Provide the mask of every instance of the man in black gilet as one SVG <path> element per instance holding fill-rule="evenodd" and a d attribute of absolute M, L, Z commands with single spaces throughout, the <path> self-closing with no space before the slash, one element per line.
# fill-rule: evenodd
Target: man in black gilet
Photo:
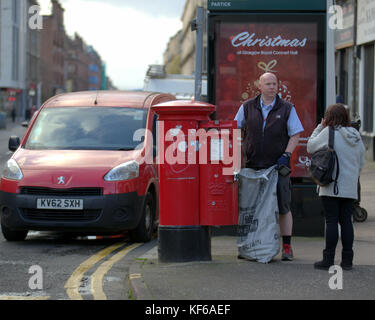
<path fill-rule="evenodd" d="M 242 128 L 244 132 L 244 147 L 246 159 L 245 167 L 257 170 L 266 169 L 276 164 L 279 171 L 279 175 L 277 187 L 277 192 L 279 211 L 279 218 L 280 230 L 283 241 L 282 260 L 287 261 L 293 260 L 293 252 L 291 246 L 291 241 L 293 221 L 292 215 L 290 210 L 291 196 L 290 174 L 282 175 L 282 169 L 286 167 L 290 169 L 290 157 L 296 146 L 298 145 L 300 134 L 304 130 L 293 105 L 278 96 L 278 81 L 276 76 L 272 73 L 264 73 L 259 80 L 259 89 L 261 94 L 254 98 L 244 102 L 239 109 L 235 118 L 238 124 L 238 128 Z"/>

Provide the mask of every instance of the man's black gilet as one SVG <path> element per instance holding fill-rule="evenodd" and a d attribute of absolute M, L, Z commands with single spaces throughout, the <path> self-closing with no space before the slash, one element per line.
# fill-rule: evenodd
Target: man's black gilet
<path fill-rule="evenodd" d="M 246 167 L 256 169 L 267 168 L 276 164 L 279 157 L 284 153 L 290 138 L 288 134 L 287 123 L 292 107 L 292 105 L 282 99 L 277 95 L 275 105 L 268 114 L 264 131 L 262 130 L 264 121 L 260 103 L 261 95 L 258 95 L 256 98 L 246 101 L 243 105 L 246 124 L 245 125 L 244 145 L 246 157 Z"/>

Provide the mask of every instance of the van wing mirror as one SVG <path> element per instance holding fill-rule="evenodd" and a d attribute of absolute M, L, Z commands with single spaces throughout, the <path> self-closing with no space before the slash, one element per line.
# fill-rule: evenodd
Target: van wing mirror
<path fill-rule="evenodd" d="M 10 151 L 14 151 L 13 152 L 17 150 L 20 145 L 20 138 L 17 136 L 11 136 L 9 139 L 8 148 Z"/>

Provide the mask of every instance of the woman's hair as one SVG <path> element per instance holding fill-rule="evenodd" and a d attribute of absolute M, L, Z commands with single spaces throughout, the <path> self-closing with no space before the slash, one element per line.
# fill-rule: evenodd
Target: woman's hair
<path fill-rule="evenodd" d="M 324 118 L 325 120 L 325 125 L 327 126 L 338 127 L 336 126 L 351 127 L 349 113 L 347 109 L 343 104 L 339 103 L 331 105 L 327 108 Z"/>

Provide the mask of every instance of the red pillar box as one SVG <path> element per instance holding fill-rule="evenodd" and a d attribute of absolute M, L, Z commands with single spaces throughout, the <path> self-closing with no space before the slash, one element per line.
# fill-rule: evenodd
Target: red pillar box
<path fill-rule="evenodd" d="M 209 121 L 209 115 L 215 111 L 215 106 L 206 103 L 189 101 L 173 101 L 151 107 L 159 115 L 158 122 L 158 153 L 157 157 L 159 174 L 159 230 L 158 234 L 159 248 L 159 261 L 166 262 L 204 261 L 211 260 L 211 247 L 209 226 L 200 226 L 200 207 L 199 156 L 198 151 L 199 147 L 196 135 L 201 121 Z"/>

